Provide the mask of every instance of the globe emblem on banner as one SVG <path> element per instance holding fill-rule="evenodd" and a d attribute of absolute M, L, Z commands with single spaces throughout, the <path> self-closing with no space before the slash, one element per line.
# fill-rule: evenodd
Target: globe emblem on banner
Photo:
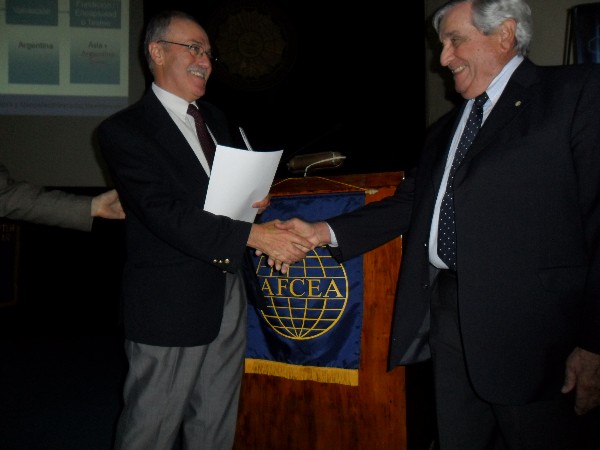
<path fill-rule="evenodd" d="M 273 330 L 280 335 L 293 340 L 308 340 L 323 335 L 333 328 L 342 316 L 348 302 L 349 286 L 347 274 L 344 267 L 333 258 L 325 248 L 319 248 L 307 253 L 303 260 L 290 266 L 287 273 L 283 274 L 268 266 L 266 257 L 260 257 L 256 272 L 268 307 L 262 313 L 262 317 Z"/>

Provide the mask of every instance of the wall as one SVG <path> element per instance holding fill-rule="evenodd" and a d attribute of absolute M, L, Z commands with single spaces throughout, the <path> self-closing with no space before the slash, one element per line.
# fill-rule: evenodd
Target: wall
<path fill-rule="evenodd" d="M 593 3 L 579 0 L 527 0 L 532 10 L 534 33 L 529 55 L 530 59 L 534 62 L 541 65 L 559 65 L 563 63 L 568 10 L 573 6 L 586 3 Z M 427 41 L 426 54 L 426 102 L 427 106 L 426 121 L 428 125 L 452 108 L 457 98 L 447 69 L 442 69 L 439 64 L 439 43 L 434 35 L 430 18 L 434 11 L 446 1 L 444 0 L 425 0 L 425 9 Z M 431 44 L 432 39 L 436 39 L 434 48 Z"/>

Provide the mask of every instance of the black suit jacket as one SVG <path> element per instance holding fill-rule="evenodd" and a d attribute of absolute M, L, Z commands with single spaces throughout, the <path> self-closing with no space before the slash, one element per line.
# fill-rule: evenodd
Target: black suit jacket
<path fill-rule="evenodd" d="M 124 267 L 122 292 L 125 338 L 150 345 L 173 346 L 190 346 L 207 344 L 216 337 L 221 323 L 224 299 L 225 273 L 238 271 L 243 263 L 251 224 L 212 214 L 203 210 L 209 179 L 189 144 L 153 92 L 149 90 L 141 100 L 104 121 L 98 128 L 98 139 L 125 211 L 127 257 Z M 219 144 L 233 146 L 232 140 L 225 117 L 218 109 L 204 101 L 197 101 L 206 122 Z"/>
<path fill-rule="evenodd" d="M 540 67 L 526 59 L 517 69 L 481 129 L 455 176 L 454 199 L 456 214 L 458 296 L 460 321 L 466 359 L 475 390 L 485 400 L 502 404 L 521 403 L 556 395 L 562 385 L 566 358 L 576 345 L 600 354 L 600 65 Z M 427 355 L 426 343 L 431 289 L 428 241 L 434 205 L 450 143 L 462 107 L 458 107 L 440 119 L 429 131 L 417 169 L 409 174 L 391 197 L 368 205 L 361 210 L 329 220 L 339 242 L 339 248 L 331 250 L 338 259 L 346 260 L 403 234 L 403 258 L 397 292 L 389 357 L 390 367 L 417 361 Z"/>

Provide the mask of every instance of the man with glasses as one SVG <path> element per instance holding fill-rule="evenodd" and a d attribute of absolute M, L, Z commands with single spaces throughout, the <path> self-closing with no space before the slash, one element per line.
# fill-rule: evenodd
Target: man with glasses
<path fill-rule="evenodd" d="M 210 42 L 205 31 L 192 16 L 176 11 L 166 11 L 155 16 L 148 22 L 144 44 L 145 55 L 155 82 L 140 101 L 103 122 L 98 129 L 99 142 L 126 212 L 127 257 L 124 269 L 122 292 L 125 347 L 129 368 L 124 388 L 124 407 L 117 426 L 115 450 L 170 450 L 180 439 L 183 448 L 226 450 L 233 447 L 246 343 L 246 294 L 240 275 L 248 245 L 288 264 L 300 260 L 311 247 L 310 242 L 286 230 L 278 230 L 273 223 L 253 224 L 216 215 L 202 210 L 210 176 L 210 158 L 205 154 L 214 141 L 222 145 L 235 146 L 223 113 L 202 99 L 212 67 Z M 253 204 L 261 212 L 268 204 L 268 198 Z M 187 114 L 191 104 L 197 117 Z M 205 138 L 199 137 L 206 123 Z"/>

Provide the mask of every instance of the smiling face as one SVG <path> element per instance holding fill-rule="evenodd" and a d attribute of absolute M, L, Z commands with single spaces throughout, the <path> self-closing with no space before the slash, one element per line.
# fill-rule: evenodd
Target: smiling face
<path fill-rule="evenodd" d="M 517 52 L 515 46 L 515 34 L 516 24 L 513 19 L 507 19 L 491 34 L 485 35 L 472 24 L 472 6 L 470 1 L 458 4 L 447 12 L 440 22 L 439 37 L 443 47 L 440 57 L 441 65 L 448 68 L 453 74 L 456 91 L 467 99 L 473 98 L 485 91 L 492 81 L 500 72 L 504 66 Z"/>
<path fill-rule="evenodd" d="M 154 80 L 157 85 L 167 91 L 184 99 L 190 103 L 205 95 L 206 85 L 212 69 L 212 64 L 206 52 L 210 51 L 210 44 L 206 32 L 195 22 L 181 18 L 173 18 L 169 26 L 168 32 L 160 38 L 174 43 L 158 42 L 151 42 L 148 47 L 153 63 L 153 70 Z M 201 47 L 205 51 L 195 56 L 184 46 L 172 43 L 195 44 Z"/>

